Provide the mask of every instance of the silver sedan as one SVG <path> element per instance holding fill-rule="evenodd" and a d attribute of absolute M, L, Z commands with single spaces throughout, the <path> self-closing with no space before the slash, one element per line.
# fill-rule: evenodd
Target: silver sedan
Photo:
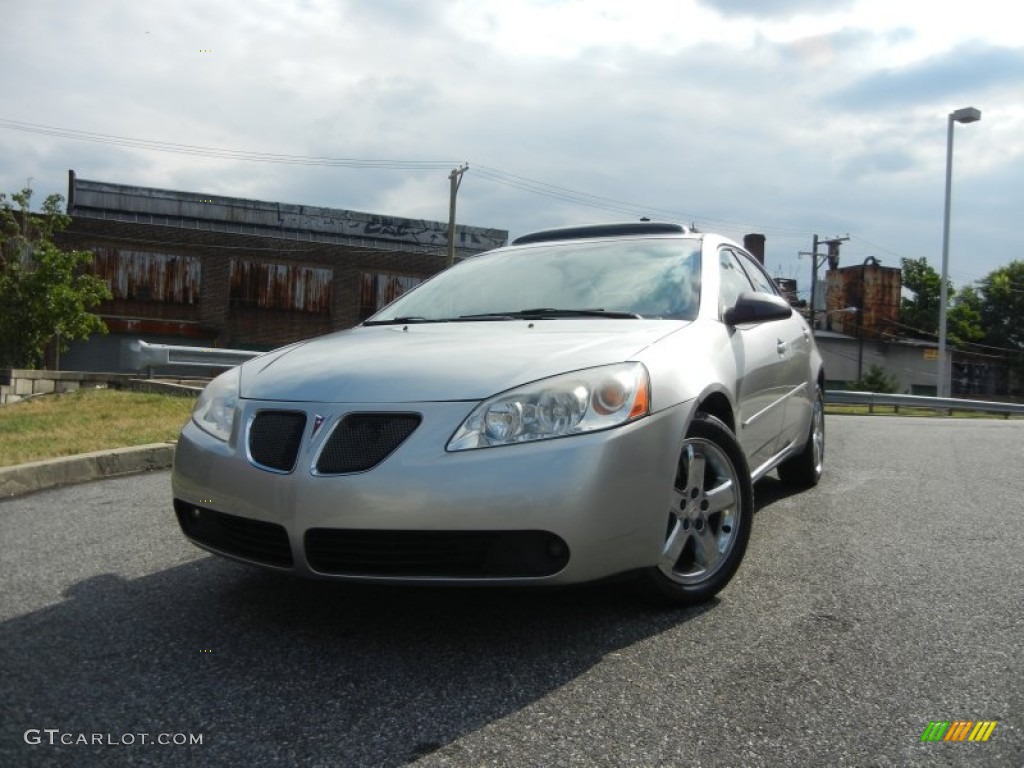
<path fill-rule="evenodd" d="M 556 230 L 529 235 L 442 272 L 354 328 L 269 352 L 219 376 L 204 391 L 178 442 L 173 475 L 174 506 L 183 532 L 194 543 L 218 555 L 301 576 L 366 582 L 553 585 L 630 575 L 644 593 L 671 604 L 704 601 L 726 586 L 742 560 L 753 522 L 753 482 L 775 469 L 784 480 L 807 486 L 818 483 L 824 460 L 823 367 L 809 328 L 784 300 L 761 266 L 734 241 L 671 224 L 639 223 Z"/>

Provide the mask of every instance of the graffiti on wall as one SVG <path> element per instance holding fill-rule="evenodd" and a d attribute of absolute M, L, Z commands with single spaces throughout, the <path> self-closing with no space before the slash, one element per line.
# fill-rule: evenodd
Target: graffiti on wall
<path fill-rule="evenodd" d="M 231 306 L 281 310 L 295 310 L 316 314 L 330 315 L 333 273 L 331 269 L 307 267 L 290 264 L 280 264 L 246 260 L 231 259 L 229 273 L 229 297 Z"/>
<path fill-rule="evenodd" d="M 448 240 L 447 225 L 427 220 L 416 220 L 379 216 L 366 216 L 365 220 L 356 219 L 354 214 L 352 220 L 345 222 L 345 233 L 353 236 L 413 243 L 436 247 L 446 247 Z M 457 247 L 479 251 L 499 247 L 507 243 L 507 232 L 502 230 L 478 228 L 459 225 L 456 230 L 456 243 Z"/>

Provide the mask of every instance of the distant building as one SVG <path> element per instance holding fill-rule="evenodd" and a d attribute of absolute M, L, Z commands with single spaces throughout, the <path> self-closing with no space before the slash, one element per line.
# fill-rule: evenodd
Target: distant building
<path fill-rule="evenodd" d="M 827 301 L 825 310 L 821 316 L 815 336 L 824 359 L 830 387 L 841 387 L 854 384 L 874 365 L 878 365 L 897 381 L 902 393 L 934 395 L 936 390 L 937 364 L 935 343 L 904 338 L 898 323 L 902 274 L 900 269 L 883 267 L 874 257 L 868 257 L 862 264 L 839 268 L 837 261 L 831 262 L 825 277 Z"/>
<path fill-rule="evenodd" d="M 446 223 L 332 209 L 82 180 L 69 172 L 68 212 L 74 222 L 57 240 L 61 247 L 94 252 L 94 273 L 108 282 L 114 298 L 97 308 L 111 332 L 74 345 L 59 361 L 61 369 L 121 371 L 121 341 L 137 339 L 158 343 L 210 345 L 233 348 L 268 349 L 356 324 L 399 295 L 444 268 L 448 240 Z M 469 256 L 506 244 L 507 231 L 461 225 L 456 228 L 456 258 Z"/>
<path fill-rule="evenodd" d="M 845 389 L 851 387 L 876 364 L 896 380 L 898 393 L 931 396 L 936 395 L 937 365 L 937 345 L 933 342 L 905 339 L 891 339 L 887 340 L 859 338 L 831 331 L 816 331 L 815 339 L 822 356 L 827 379 L 825 389 Z"/>
<path fill-rule="evenodd" d="M 791 305 L 795 306 L 799 303 L 798 290 L 798 284 L 796 280 L 791 278 L 787 278 L 775 277 L 774 281 L 782 294 Z"/>
<path fill-rule="evenodd" d="M 863 264 L 829 270 L 826 274 L 827 300 L 825 329 L 860 338 L 878 339 L 902 336 L 898 325 L 902 274 L 899 268 L 882 267 L 874 257 L 868 257 Z"/>

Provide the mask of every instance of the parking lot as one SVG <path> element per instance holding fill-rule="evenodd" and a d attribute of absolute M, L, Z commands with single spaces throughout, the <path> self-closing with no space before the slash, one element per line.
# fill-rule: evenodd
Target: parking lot
<path fill-rule="evenodd" d="M 1024 760 L 1024 421 L 829 417 L 826 474 L 819 488 L 794 495 L 772 477 L 756 487 L 759 508 L 747 557 L 731 585 L 713 602 L 698 609 L 665 611 L 637 603 L 627 583 L 543 591 L 370 588 L 290 580 L 211 557 L 182 540 L 170 509 L 169 472 L 160 472 L 59 489 L 0 503 L 4 589 L 0 602 L 0 765 L 283 765 L 384 766 L 561 766 L 960 765 L 1021 766 Z M 998 720 L 988 742 L 920 742 L 922 732 L 932 720 Z M 173 743 L 199 734 L 202 744 Z"/>

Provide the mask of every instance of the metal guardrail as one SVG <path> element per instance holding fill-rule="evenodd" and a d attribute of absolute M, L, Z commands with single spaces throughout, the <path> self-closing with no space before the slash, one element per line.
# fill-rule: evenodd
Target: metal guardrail
<path fill-rule="evenodd" d="M 264 353 L 256 351 L 158 344 L 152 344 L 139 340 L 125 343 L 122 361 L 125 367 L 140 371 L 148 371 L 151 375 L 154 368 L 181 367 L 229 369 Z"/>
<path fill-rule="evenodd" d="M 168 367 L 216 368 L 228 369 L 264 353 L 257 351 L 157 344 L 137 340 L 126 343 L 123 358 L 124 366 L 140 371 L 147 370 L 152 376 L 152 369 Z M 953 411 L 972 411 L 1004 414 L 1008 419 L 1011 414 L 1024 415 L 1024 404 L 871 392 L 836 390 L 826 390 L 826 404 L 866 405 L 872 408 L 877 405 L 900 407 L 909 407 Z"/>
<path fill-rule="evenodd" d="M 1024 404 L 949 398 L 944 398 L 899 394 L 836 390 L 829 390 L 825 392 L 826 404 L 866 405 L 872 408 L 877 405 L 900 407 L 925 408 L 938 410 L 986 412 L 1003 414 L 1007 419 L 1012 414 L 1024 415 Z"/>

